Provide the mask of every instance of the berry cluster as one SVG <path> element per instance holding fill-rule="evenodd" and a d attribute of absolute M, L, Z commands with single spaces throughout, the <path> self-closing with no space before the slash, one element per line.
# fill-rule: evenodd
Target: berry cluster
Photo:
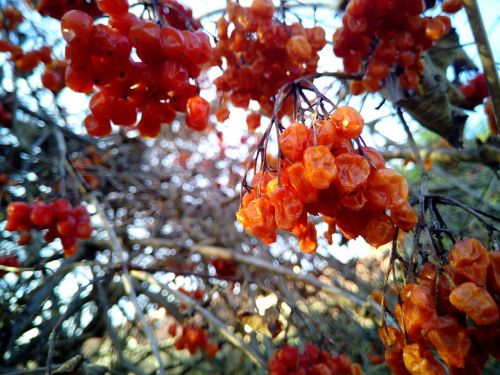
<path fill-rule="evenodd" d="M 45 241 L 51 242 L 60 237 L 63 246 L 64 256 L 69 257 L 75 254 L 77 247 L 77 239 L 86 239 L 90 238 L 93 229 L 90 220 L 90 216 L 85 206 L 79 205 L 72 207 L 71 203 L 65 199 L 61 198 L 54 201 L 48 204 L 41 202 L 36 202 L 31 205 L 24 202 L 13 202 L 8 205 L 7 210 L 7 222 L 5 230 L 10 231 L 28 232 L 32 229 L 42 230 L 49 229 L 45 234 Z M 28 236 L 24 238 L 32 238 Z"/>
<path fill-rule="evenodd" d="M 79 10 L 84 12 L 94 17 L 102 15 L 101 11 L 98 9 L 96 0 L 40 0 L 37 9 L 40 14 L 58 19 L 61 19 L 64 14 L 72 10 Z"/>
<path fill-rule="evenodd" d="M 28 52 L 23 51 L 21 47 L 6 40 L 0 38 L 0 53 L 7 52 L 5 53 L 10 53 L 10 60 L 14 62 L 17 70 L 21 73 L 29 73 L 33 71 L 38 65 L 41 61 L 45 64 L 49 64 L 52 62 L 51 51 L 50 47 L 45 46 L 37 50 L 26 51 Z"/>
<path fill-rule="evenodd" d="M 451 24 L 448 16 L 438 16 L 434 18 L 421 17 L 421 13 L 425 10 L 424 0 L 402 0 L 388 1 L 352 0 L 348 4 L 342 20 L 344 26 L 336 30 L 333 37 L 335 54 L 343 59 L 345 71 L 349 73 L 358 73 L 364 64 L 364 79 L 351 82 L 351 92 L 356 95 L 365 91 L 374 92 L 380 89 L 382 82 L 388 75 L 392 67 L 396 66 L 401 85 L 406 90 L 415 88 L 425 67 L 420 59 L 422 52 L 432 47 L 433 43 L 448 33 L 451 29 Z"/>
<path fill-rule="evenodd" d="M 435 351 L 448 368 L 450 374 L 480 374 L 490 354 L 500 359 L 499 307 L 496 302 L 500 296 L 500 251 L 487 252 L 479 240 L 468 238 L 455 243 L 448 255 L 449 263 L 440 270 L 430 263 L 424 263 L 417 282 L 407 284 L 400 294 L 401 304 L 396 304 L 395 313 L 400 329 L 385 327 L 379 328 L 379 333 L 386 348 L 386 360 L 392 371 L 397 374 L 403 373 L 420 374 L 446 374 L 445 369 L 431 352 Z"/>
<path fill-rule="evenodd" d="M 16 256 L 11 255 L 9 256 L 0 256 L 0 265 L 1 265 L 14 268 L 20 268 L 21 266 L 20 262 Z M 0 270 L 0 278 L 2 278 L 7 272 L 2 270 Z"/>
<path fill-rule="evenodd" d="M 219 258 L 215 258 L 210 261 L 210 263 L 215 269 L 217 275 L 223 277 L 231 277 L 235 275 L 237 271 L 237 265 L 230 259 Z"/>
<path fill-rule="evenodd" d="M 136 127 L 143 137 L 159 137 L 162 123 L 170 123 L 175 119 L 176 111 L 186 113 L 186 126 L 194 130 L 201 131 L 207 127 L 210 110 L 209 103 L 197 95 L 198 87 L 189 81 L 198 77 L 204 64 L 209 61 L 211 53 L 210 40 L 205 32 L 180 30 L 170 26 L 162 27 L 155 22 L 139 19 L 129 11 L 128 0 L 99 0 L 98 5 L 100 10 L 110 17 L 108 24 L 94 24 L 91 16 L 81 11 L 73 10 L 62 16 L 61 25 L 63 36 L 67 42 L 66 55 L 69 65 L 66 71 L 66 85 L 75 91 L 85 93 L 93 92 L 94 86 L 98 89 L 93 95 L 90 102 L 91 114 L 85 118 L 85 125 L 89 134 L 95 136 L 105 136 L 111 132 L 111 124 L 129 126 L 136 124 L 138 113 L 143 113 Z M 140 61 L 132 57 L 132 48 Z"/>
<path fill-rule="evenodd" d="M 279 143 L 281 159 L 281 169 L 277 172 L 267 171 L 255 173 L 252 183 L 252 190 L 244 196 L 236 218 L 247 230 L 268 244 L 275 241 L 277 228 L 292 232 L 299 240 L 300 249 L 308 253 L 314 252 L 317 247 L 317 235 L 314 223 L 308 220 L 308 215 L 323 215 L 332 235 L 336 225 L 346 238 L 352 239 L 361 236 L 370 244 L 377 247 L 393 240 L 396 225 L 406 232 L 416 226 L 417 218 L 407 199 L 408 187 L 405 178 L 394 170 L 386 167 L 383 157 L 373 148 L 362 146 L 359 138 L 365 121 L 356 110 L 347 106 L 337 108 L 327 119 L 320 120 L 310 128 L 301 123 L 293 123 L 281 133 Z M 353 146 L 353 141 L 359 146 L 356 150 Z"/>
<path fill-rule="evenodd" d="M 288 25 L 274 21 L 273 16 L 275 9 L 272 0 L 254 0 L 251 7 L 247 8 L 228 0 L 227 9 L 228 20 L 223 17 L 218 20 L 217 25 L 219 40 L 215 49 L 213 63 L 220 66 L 225 62 L 227 66 L 222 75 L 215 80 L 217 90 L 222 93 L 222 106 L 229 100 L 237 107 L 247 108 L 251 99 L 259 102 L 262 112 L 267 115 L 271 115 L 274 105 L 275 96 L 281 86 L 288 82 L 300 77 L 315 73 L 319 57 L 318 52 L 326 45 L 325 32 L 321 27 L 305 28 L 299 23 Z M 287 101 L 288 107 L 282 111 L 288 113 L 291 109 L 291 101 Z"/>
<path fill-rule="evenodd" d="M 345 354 L 331 355 L 312 344 L 306 344 L 303 352 L 299 352 L 298 348 L 294 346 L 286 346 L 275 353 L 269 362 L 269 370 L 271 375 L 313 374 L 346 375 L 359 375 L 362 373 L 361 366 L 355 363 L 351 363 L 350 359 Z"/>
<path fill-rule="evenodd" d="M 174 346 L 178 350 L 182 350 L 187 349 L 190 353 L 192 355 L 196 354 L 198 348 L 204 352 L 207 357 L 212 358 L 216 355 L 219 349 L 218 345 L 215 343 L 208 342 L 208 333 L 203 329 L 188 325 L 183 326 L 181 334 L 177 337 L 178 325 L 174 323 L 168 327 L 168 332 L 172 337 L 176 337 Z"/>
<path fill-rule="evenodd" d="M 467 107 L 471 109 L 480 104 L 482 104 L 484 99 L 489 96 L 489 93 L 485 77 L 483 73 L 479 73 L 467 83 L 462 85 L 459 87 L 460 91 L 465 98 Z"/>

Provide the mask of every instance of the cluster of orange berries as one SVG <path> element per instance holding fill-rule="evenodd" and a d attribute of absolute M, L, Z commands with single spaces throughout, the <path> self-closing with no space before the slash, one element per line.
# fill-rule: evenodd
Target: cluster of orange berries
<path fill-rule="evenodd" d="M 237 265 L 230 259 L 219 258 L 215 258 L 210 261 L 210 263 L 215 269 L 217 275 L 223 277 L 231 277 L 235 275 L 237 271 Z"/>
<path fill-rule="evenodd" d="M 57 19 L 61 19 L 64 14 L 69 11 L 74 10 L 79 10 L 84 12 L 94 17 L 103 15 L 97 6 L 97 0 L 40 0 L 37 7 L 38 12 L 43 15 L 52 17 Z"/>
<path fill-rule="evenodd" d="M 83 205 L 72 206 L 68 200 L 61 198 L 48 204 L 43 202 L 36 202 L 31 205 L 24 202 L 13 202 L 8 205 L 7 210 L 7 222 L 5 230 L 10 231 L 14 231 L 27 232 L 33 229 L 41 230 L 48 229 L 44 237 L 47 242 L 51 242 L 60 237 L 63 248 L 64 256 L 69 257 L 75 254 L 77 247 L 77 239 L 86 239 L 90 238 L 93 228 L 90 222 L 90 216 L 85 206 Z M 31 238 L 30 233 L 24 233 L 22 244 L 26 244 Z"/>
<path fill-rule="evenodd" d="M 477 75 L 465 84 L 464 84 L 459 87 L 460 91 L 465 98 L 466 99 L 466 103 L 469 108 L 473 108 L 478 105 L 483 103 L 484 99 L 488 97 L 489 93 L 485 77 L 483 73 L 478 73 Z"/>
<path fill-rule="evenodd" d="M 0 256 L 0 265 L 1 265 L 14 268 L 18 268 L 22 267 L 17 257 L 13 255 L 10 255 L 6 256 Z M 2 278 L 7 272 L 2 270 L 0 270 L 0 278 Z"/>
<path fill-rule="evenodd" d="M 66 85 L 75 91 L 89 94 L 96 86 L 98 91 L 93 94 L 90 103 L 91 114 L 85 118 L 85 125 L 88 133 L 94 136 L 105 136 L 111 132 L 111 123 L 123 126 L 136 125 L 138 113 L 143 113 L 136 127 L 144 137 L 159 137 L 162 123 L 170 123 L 176 118 L 176 111 L 186 113 L 186 126 L 191 129 L 201 131 L 207 127 L 210 110 L 209 103 L 197 95 L 198 87 L 189 81 L 198 77 L 204 65 L 210 60 L 211 48 L 209 37 L 204 32 L 180 30 L 170 26 L 160 26 L 156 22 L 138 19 L 133 13 L 129 13 L 129 5 L 127 0 L 99 0 L 97 4 L 102 12 L 110 17 L 108 24 L 94 24 L 92 17 L 84 12 L 73 10 L 62 16 L 61 25 L 63 36 L 67 42 L 66 55 L 69 65 L 66 71 Z M 132 56 L 132 48 L 140 61 Z"/>
<path fill-rule="evenodd" d="M 430 262 L 423 265 L 417 282 L 407 284 L 400 294 L 401 304 L 396 304 L 395 313 L 400 328 L 381 327 L 378 332 L 386 348 L 386 360 L 394 374 L 482 374 L 482 369 L 490 354 L 499 360 L 500 356 L 500 326 L 498 301 L 500 296 L 500 251 L 487 251 L 478 239 L 468 238 L 455 243 L 448 255 L 448 264 L 438 271 Z M 434 350 L 448 368 L 448 372 L 432 354 Z"/>
<path fill-rule="evenodd" d="M 300 77 L 315 73 L 319 57 L 318 52 L 326 45 L 325 32 L 321 27 L 305 28 L 299 23 L 288 25 L 273 20 L 275 9 L 272 0 L 254 0 L 250 7 L 246 8 L 232 1 L 228 1 L 227 8 L 227 19 L 223 17 L 217 21 L 218 42 L 214 52 L 213 64 L 221 66 L 225 62 L 226 66 L 222 75 L 215 80 L 215 84 L 219 92 L 223 93 L 222 100 L 223 113 L 228 114 L 226 103 L 229 99 L 235 107 L 248 108 L 249 100 L 258 100 L 262 112 L 267 115 L 271 115 L 274 107 L 275 96 L 281 86 L 288 82 Z M 287 107 L 282 113 L 290 113 L 292 101 L 287 101 Z M 219 121 L 225 120 L 224 116 L 220 116 Z"/>
<path fill-rule="evenodd" d="M 363 117 L 353 108 L 345 106 L 336 109 L 328 118 L 318 121 L 310 128 L 301 123 L 293 123 L 281 133 L 279 142 L 280 152 L 282 156 L 280 174 L 268 171 L 256 173 L 252 181 L 252 190 L 244 195 L 237 216 L 238 221 L 250 232 L 267 244 L 274 242 L 278 228 L 289 231 L 298 237 L 300 248 L 307 253 L 313 253 L 317 247 L 317 235 L 314 223 L 308 220 L 308 215 L 322 215 L 329 228 L 329 236 L 338 227 L 345 237 L 351 239 L 361 236 L 375 248 L 391 241 L 395 233 L 395 225 L 408 232 L 416 225 L 417 218 L 408 200 L 408 187 L 405 178 L 394 170 L 386 167 L 383 157 L 373 148 L 362 146 L 358 139 L 364 125 Z M 357 141 L 358 149 L 353 148 L 353 141 Z"/>
<path fill-rule="evenodd" d="M 401 85 L 404 89 L 409 90 L 417 86 L 424 69 L 423 63 L 420 59 L 422 52 L 432 47 L 433 43 L 448 33 L 451 29 L 451 21 L 447 16 L 425 17 L 420 16 L 425 10 L 424 0 L 384 0 L 380 1 L 362 0 L 350 0 L 342 19 L 343 27 L 336 30 L 333 37 L 335 54 L 343 59 L 345 71 L 349 73 L 358 73 L 364 64 L 364 75 L 362 80 L 351 81 L 351 92 L 356 95 L 365 91 L 370 92 L 377 92 L 382 85 L 382 81 L 386 78 L 394 66 L 400 67 L 395 72 L 402 72 L 399 77 Z M 377 43 L 373 49 L 373 40 Z"/>
<path fill-rule="evenodd" d="M 219 349 L 218 345 L 215 343 L 208 342 L 208 333 L 204 329 L 189 325 L 182 326 L 182 330 L 180 335 L 177 335 L 178 327 L 177 323 L 174 323 L 168 327 L 168 332 L 172 337 L 176 337 L 174 345 L 177 350 L 182 350 L 187 349 L 191 355 L 195 355 L 198 349 L 203 351 L 207 357 L 212 358 L 216 355 Z"/>
<path fill-rule="evenodd" d="M 331 355 L 311 343 L 305 345 L 303 352 L 299 352 L 298 348 L 294 346 L 286 346 L 275 353 L 269 362 L 269 370 L 271 375 L 305 375 L 309 374 L 316 375 L 362 375 L 361 365 L 351 362 L 347 355 L 343 354 L 335 355 Z"/>

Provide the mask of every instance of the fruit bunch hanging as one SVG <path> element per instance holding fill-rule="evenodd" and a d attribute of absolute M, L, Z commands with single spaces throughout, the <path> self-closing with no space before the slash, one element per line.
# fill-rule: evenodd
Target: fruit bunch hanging
<path fill-rule="evenodd" d="M 198 77 L 204 65 L 209 61 L 212 49 L 208 35 L 202 31 L 180 30 L 174 27 L 150 20 L 142 20 L 129 12 L 128 0 L 99 0 L 98 5 L 100 10 L 109 17 L 108 24 L 95 24 L 91 16 L 81 11 L 75 10 L 68 12 L 62 17 L 61 26 L 63 37 L 67 41 L 66 56 L 69 65 L 66 71 L 66 85 L 75 91 L 85 93 L 91 93 L 96 89 L 90 101 L 90 115 L 85 118 L 85 125 L 89 134 L 95 136 L 105 136 L 111 132 L 111 124 L 122 126 L 130 126 L 135 125 L 143 137 L 159 137 L 162 123 L 172 123 L 176 116 L 176 112 L 186 113 L 186 126 L 191 129 L 201 131 L 207 127 L 210 110 L 209 102 L 198 96 L 198 87 L 190 81 Z M 141 117 L 137 124 L 137 119 L 139 112 Z"/>
<path fill-rule="evenodd" d="M 8 205 L 7 210 L 7 223 L 5 229 L 8 231 L 19 231 L 25 233 L 33 229 L 38 230 L 43 230 L 48 229 L 44 237 L 47 242 L 51 242 L 60 237 L 65 257 L 69 257 L 74 255 L 77 249 L 77 239 L 89 239 L 93 230 L 90 220 L 90 216 L 85 206 L 83 205 L 72 206 L 68 200 L 61 198 L 50 203 L 36 202 L 31 205 L 24 202 L 13 202 Z"/>
<path fill-rule="evenodd" d="M 446 265 L 437 268 L 430 262 L 424 263 L 419 273 L 417 281 L 408 283 L 400 292 L 400 302 L 395 307 L 395 314 L 398 324 L 398 328 L 383 326 L 378 330 L 386 349 L 386 360 L 393 373 L 398 374 L 446 374 L 445 368 L 434 356 L 434 351 L 446 366 L 450 374 L 481 374 L 486 361 L 490 355 L 500 359 L 500 326 L 498 301 L 500 296 L 500 251 L 487 251 L 478 239 L 466 238 L 455 243 L 448 255 L 448 261 Z"/>
<path fill-rule="evenodd" d="M 216 355 L 219 349 L 218 344 L 208 341 L 208 334 L 206 330 L 192 325 L 182 325 L 181 334 L 177 336 L 178 328 L 177 323 L 174 323 L 168 327 L 168 332 L 172 337 L 176 337 L 174 345 L 177 350 L 182 350 L 187 349 L 191 355 L 195 355 L 198 350 L 199 349 L 204 352 L 207 357 L 212 358 Z"/>
<path fill-rule="evenodd" d="M 262 112 L 267 115 L 271 115 L 274 107 L 274 96 L 281 86 L 294 79 L 315 73 L 319 57 L 318 52 L 326 45 L 325 32 L 321 27 L 304 28 L 299 22 L 290 25 L 273 19 L 275 8 L 271 0 L 254 0 L 248 9 L 232 1 L 227 2 L 227 18 L 221 17 L 217 23 L 217 36 L 219 40 L 215 49 L 213 63 L 220 66 L 226 64 L 222 75 L 214 81 L 221 98 L 221 106 L 227 114 L 227 100 L 237 107 L 247 108 L 250 100 L 258 101 Z M 292 102 L 288 102 L 289 106 L 282 111 L 288 113 Z M 224 115 L 219 118 L 224 119 Z"/>
<path fill-rule="evenodd" d="M 274 354 L 269 363 L 269 371 L 271 375 L 313 374 L 346 375 L 362 375 L 361 365 L 351 362 L 346 354 L 332 355 L 314 345 L 309 343 L 304 346 L 303 352 L 299 351 L 298 347 L 292 346 L 285 346 Z"/>
<path fill-rule="evenodd" d="M 366 146 L 360 136 L 364 125 L 363 117 L 353 108 L 346 106 L 339 107 L 332 111 L 325 111 L 325 102 L 334 105 L 307 80 L 299 80 L 285 86 L 280 92 L 272 121 L 260 142 L 255 156 L 254 175 L 250 185 L 246 181 L 246 174 L 243 183 L 243 196 L 237 218 L 244 228 L 267 244 L 274 243 L 278 229 L 292 232 L 299 240 L 300 248 L 309 254 L 317 249 L 317 236 L 315 224 L 309 217 L 322 216 L 329 228 L 327 235 L 331 235 L 336 225 L 346 238 L 351 239 L 361 236 L 370 244 L 377 247 L 389 242 L 394 238 L 396 226 L 407 232 L 416 225 L 417 218 L 408 201 L 408 186 L 404 177 L 394 170 L 386 167 L 383 157 L 374 149 Z M 313 105 L 308 99 L 304 110 L 301 106 L 295 110 L 295 121 L 285 129 L 277 117 L 282 97 L 296 95 L 295 102 L 301 105 L 300 90 L 315 90 L 316 98 Z M 270 134 L 274 128 L 279 137 L 279 152 L 276 166 L 269 165 L 266 150 Z M 308 111 L 311 116 L 308 127 L 304 120 Z"/>
<path fill-rule="evenodd" d="M 450 20 L 447 16 L 425 17 L 421 14 L 425 11 L 425 4 L 423 0 L 402 0 L 388 1 L 350 0 L 342 19 L 343 26 L 335 31 L 333 38 L 334 45 L 333 49 L 335 54 L 343 59 L 344 71 L 354 74 L 363 72 L 362 80 L 351 81 L 351 92 L 356 95 L 366 91 L 371 92 L 379 91 L 383 81 L 393 69 L 398 75 L 402 87 L 407 90 L 415 88 L 418 84 L 424 68 L 421 58 L 422 52 L 428 49 L 451 30 Z"/>

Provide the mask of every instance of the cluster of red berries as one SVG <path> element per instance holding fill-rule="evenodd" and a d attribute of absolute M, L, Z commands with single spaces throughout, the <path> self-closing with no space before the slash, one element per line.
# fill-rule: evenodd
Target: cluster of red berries
<path fill-rule="evenodd" d="M 7 223 L 5 229 L 8 231 L 14 231 L 27 232 L 33 229 L 41 230 L 48 229 L 44 237 L 47 242 L 53 242 L 57 237 L 61 239 L 65 256 L 69 257 L 75 254 L 77 247 L 77 239 L 86 239 L 90 238 L 93 229 L 90 220 L 90 216 L 85 206 L 83 205 L 72 206 L 68 200 L 62 198 L 56 200 L 49 204 L 42 202 L 36 202 L 31 205 L 24 202 L 13 202 L 8 205 L 7 210 Z M 31 238 L 29 235 L 25 238 Z"/>
<path fill-rule="evenodd" d="M 465 98 L 467 107 L 471 109 L 480 104 L 482 104 L 484 99 L 489 96 L 489 93 L 485 77 L 483 73 L 478 73 L 477 75 L 465 84 L 464 84 L 459 87 L 460 91 Z"/>
<path fill-rule="evenodd" d="M 74 10 L 79 10 L 84 12 L 94 17 L 103 15 L 97 6 L 97 0 L 40 0 L 37 9 L 40 14 L 58 19 L 61 19 L 64 14 L 69 11 Z"/>
<path fill-rule="evenodd" d="M 9 256 L 0 256 L 0 265 L 1 265 L 14 268 L 20 268 L 21 266 L 20 262 L 16 256 L 11 255 Z M 0 270 L 0 278 L 2 278 L 7 272 L 7 271 Z"/>
<path fill-rule="evenodd" d="M 208 333 L 203 329 L 190 325 L 182 326 L 182 333 L 177 337 L 178 327 L 177 323 L 174 323 L 168 327 L 168 332 L 172 337 L 176 337 L 174 346 L 178 350 L 182 350 L 187 349 L 191 355 L 195 355 L 198 349 L 203 351 L 207 357 L 212 358 L 216 355 L 219 349 L 218 345 L 215 343 L 208 342 Z"/>
<path fill-rule="evenodd" d="M 500 326 L 498 301 L 500 296 L 500 251 L 487 251 L 478 239 L 468 238 L 455 243 L 448 255 L 449 263 L 440 270 L 430 263 L 423 264 L 417 282 L 407 284 L 400 294 L 401 304 L 396 304 L 395 313 L 400 328 L 381 327 L 378 332 L 386 348 L 385 358 L 394 374 L 481 374 L 485 363 L 491 355 L 500 359 Z M 433 355 L 434 350 L 447 367 L 448 372 Z"/>
<path fill-rule="evenodd" d="M 61 26 L 63 36 L 67 42 L 66 55 L 69 65 L 66 71 L 66 85 L 75 91 L 89 94 L 97 86 L 97 92 L 93 94 L 90 103 L 91 114 L 85 118 L 85 125 L 89 134 L 96 136 L 105 136 L 111 132 L 111 124 L 129 126 L 136 124 L 138 112 L 143 113 L 136 127 L 144 137 L 159 137 L 162 123 L 170 123 L 176 118 L 176 111 L 186 113 L 186 126 L 191 129 L 201 131 L 207 127 L 210 110 L 209 103 L 197 95 L 198 87 L 189 81 L 198 77 L 204 64 L 210 60 L 211 48 L 209 37 L 204 32 L 180 30 L 170 26 L 161 27 L 156 22 L 138 19 L 133 13 L 129 13 L 128 0 L 98 0 L 99 10 L 109 16 L 109 23 L 94 25 L 92 17 L 84 12 L 75 10 L 67 13 L 62 17 Z M 132 57 L 132 47 L 140 61 Z"/>
<path fill-rule="evenodd" d="M 255 100 L 259 102 L 262 112 L 267 115 L 271 115 L 273 111 L 275 96 L 281 86 L 299 77 L 315 73 L 319 57 L 318 52 L 326 45 L 325 32 L 321 27 L 305 28 L 299 23 L 288 25 L 272 20 L 275 9 L 272 0 L 254 0 L 250 7 L 246 8 L 232 1 L 227 1 L 227 19 L 223 17 L 218 20 L 217 24 L 218 34 L 218 42 L 214 52 L 213 64 L 221 66 L 225 61 L 226 67 L 222 75 L 215 80 L 216 89 L 222 94 L 222 106 L 227 109 L 226 103 L 229 99 L 235 107 L 248 108 L 249 100 Z M 288 114 L 291 110 L 292 101 L 287 101 L 287 108 L 282 111 Z"/>
<path fill-rule="evenodd" d="M 12 124 L 12 112 L 10 106 L 0 102 L 0 127 L 10 128 Z"/>
<path fill-rule="evenodd" d="M 231 277 L 235 275 L 237 271 L 237 265 L 230 259 L 219 258 L 215 258 L 210 261 L 210 263 L 215 269 L 217 275 L 223 277 Z"/>
<path fill-rule="evenodd" d="M 364 75 L 362 80 L 351 81 L 351 92 L 356 95 L 365 91 L 370 92 L 377 92 L 382 85 L 382 81 L 388 76 L 392 67 L 398 66 L 397 73 L 401 72 L 399 78 L 402 87 L 407 90 L 417 86 L 424 69 L 423 63 L 420 59 L 422 52 L 432 47 L 433 43 L 448 33 L 451 29 L 451 20 L 446 16 L 439 16 L 432 18 L 420 16 L 425 10 L 424 0 L 398 0 L 390 1 L 350 0 L 342 20 L 344 26 L 336 30 L 333 37 L 335 54 L 343 59 L 345 72 L 354 74 L 359 72 L 364 64 Z M 373 41 L 377 43 L 373 49 Z"/>
<path fill-rule="evenodd" d="M 386 167 L 383 157 L 373 148 L 360 146 L 359 137 L 365 122 L 356 110 L 345 105 L 336 109 L 327 119 L 319 120 L 310 128 L 301 123 L 293 123 L 281 133 L 279 143 L 280 151 L 282 156 L 280 174 L 268 171 L 256 173 L 252 181 L 252 190 L 244 195 L 237 216 L 238 221 L 250 232 L 267 244 L 275 242 L 277 228 L 292 232 L 299 240 L 300 249 L 308 253 L 314 252 L 317 247 L 317 235 L 314 223 L 308 220 L 308 215 L 323 215 L 329 227 L 330 236 L 336 225 L 346 238 L 352 239 L 361 236 L 375 248 L 391 241 L 395 233 L 395 225 L 408 232 L 416 225 L 417 218 L 408 200 L 408 187 L 405 178 L 394 170 Z M 352 146 L 357 139 L 358 149 Z"/>
<path fill-rule="evenodd" d="M 21 47 L 8 41 L 4 39 L 0 39 L 0 53 L 5 52 L 10 54 L 10 60 L 14 62 L 17 70 L 22 73 L 29 73 L 33 71 L 38 65 L 41 61 L 45 64 L 49 64 L 52 62 L 51 51 L 50 47 L 45 46 L 37 50 L 26 51 L 28 52 L 23 51 Z"/>
<path fill-rule="evenodd" d="M 298 348 L 294 346 L 286 346 L 275 353 L 269 362 L 269 370 L 271 375 L 305 375 L 309 374 L 316 375 L 362 375 L 361 365 L 351 362 L 347 355 L 343 354 L 335 355 L 331 355 L 311 343 L 305 345 L 303 352 L 299 352 Z"/>

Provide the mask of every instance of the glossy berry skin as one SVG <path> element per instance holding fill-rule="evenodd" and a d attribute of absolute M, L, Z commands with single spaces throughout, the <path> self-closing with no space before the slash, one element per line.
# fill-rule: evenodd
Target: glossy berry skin
<path fill-rule="evenodd" d="M 499 310 L 497 305 L 491 295 L 483 288 L 477 286 L 471 282 L 466 282 L 453 289 L 449 298 L 452 305 L 469 316 L 477 325 L 486 325 L 496 322 L 499 318 Z"/>
<path fill-rule="evenodd" d="M 100 120 L 96 118 L 92 115 L 89 115 L 85 118 L 84 123 L 85 127 L 89 135 L 100 137 L 106 136 L 110 134 L 112 130 L 111 125 L 109 120 Z"/>
<path fill-rule="evenodd" d="M 422 346 L 421 344 L 415 343 L 416 344 L 406 345 L 403 349 L 403 360 L 406 368 L 411 375 L 425 375 L 429 374 L 444 375 L 445 371 L 443 367 L 434 357 L 430 351 Z"/>
<path fill-rule="evenodd" d="M 277 226 L 282 229 L 290 231 L 297 225 L 297 221 L 301 216 L 303 212 L 303 204 L 296 192 L 292 187 L 282 186 L 284 187 L 278 187 L 272 191 L 269 195 L 270 202 L 275 209 L 275 218 Z"/>
<path fill-rule="evenodd" d="M 280 149 L 283 155 L 291 161 L 293 162 L 302 160 L 304 152 L 307 146 L 308 138 L 308 128 L 304 124 L 298 123 L 294 123 L 285 129 L 280 136 Z"/>
<path fill-rule="evenodd" d="M 341 106 L 336 109 L 330 118 L 336 125 L 338 129 L 341 136 L 352 139 L 357 137 L 360 135 L 364 125 L 364 120 L 358 112 L 354 108 L 347 106 Z"/>
<path fill-rule="evenodd" d="M 30 219 L 31 211 L 31 207 L 27 203 L 21 202 L 13 202 L 8 205 L 7 211 L 7 224 L 5 229 L 9 231 L 14 231 L 16 230 L 21 231 L 25 231 L 30 229 L 32 224 Z"/>
<path fill-rule="evenodd" d="M 183 33 L 179 30 L 175 28 L 167 26 L 160 30 L 160 40 L 161 52 L 163 56 L 167 59 L 176 61 L 180 56 L 185 46 L 185 38 Z"/>
<path fill-rule="evenodd" d="M 112 16 L 120 16 L 128 13 L 129 5 L 127 0 L 97 0 L 97 4 L 99 9 L 104 13 L 108 13 Z"/>
<path fill-rule="evenodd" d="M 208 121 L 210 113 L 210 104 L 206 100 L 199 96 L 195 96 L 188 99 L 187 105 L 186 118 L 186 126 L 191 129 L 198 131 L 202 131 L 206 129 L 208 125 Z"/>
<path fill-rule="evenodd" d="M 43 228 L 48 226 L 52 222 L 53 218 L 53 210 L 51 206 L 46 204 L 42 202 L 37 203 L 33 204 L 31 213 L 30 217 L 32 222 L 35 226 Z"/>
<path fill-rule="evenodd" d="M 340 191 L 347 193 L 353 192 L 355 190 L 366 183 L 370 174 L 370 166 L 366 158 L 356 153 L 344 153 L 337 156 L 336 161 L 338 168 L 338 174 L 337 185 Z"/>
<path fill-rule="evenodd" d="M 92 28 L 93 28 L 93 18 L 84 12 L 76 10 L 72 10 L 64 14 L 61 20 L 61 29 L 63 37 L 67 42 L 72 42 L 76 43 L 82 47 L 86 47 L 90 41 Z"/>
<path fill-rule="evenodd" d="M 463 5 L 463 0 L 444 0 L 441 6 L 443 11 L 451 14 L 456 13 L 463 8 L 464 4 Z"/>
<path fill-rule="evenodd" d="M 313 187 L 317 189 L 326 189 L 337 178 L 338 172 L 338 168 L 335 159 L 326 146 L 322 146 L 320 145 L 307 148 L 304 153 L 304 164 L 306 176 Z"/>
<path fill-rule="evenodd" d="M 452 273 L 455 283 L 460 284 L 464 282 L 472 282 L 478 286 L 485 286 L 489 261 L 488 253 L 479 240 L 472 238 L 466 238 L 456 242 L 448 255 L 451 273 Z"/>
<path fill-rule="evenodd" d="M 317 239 L 317 233 L 316 228 L 313 222 L 309 221 L 307 223 L 307 228 L 305 232 L 299 237 L 299 246 L 301 250 L 308 254 L 315 252 L 318 246 Z"/>

